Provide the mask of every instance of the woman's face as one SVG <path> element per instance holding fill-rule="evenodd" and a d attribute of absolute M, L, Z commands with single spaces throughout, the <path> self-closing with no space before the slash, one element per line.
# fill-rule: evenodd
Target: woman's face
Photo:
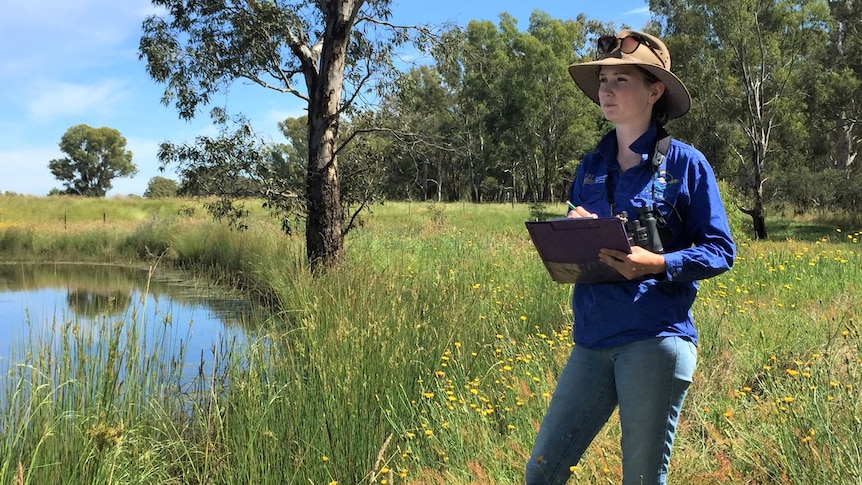
<path fill-rule="evenodd" d="M 602 110 L 606 119 L 617 125 L 624 124 L 648 124 L 651 118 L 652 108 L 664 92 L 665 87 L 662 82 L 648 83 L 645 72 L 634 66 L 626 65 L 618 66 L 602 66 L 599 75 L 599 99 Z"/>

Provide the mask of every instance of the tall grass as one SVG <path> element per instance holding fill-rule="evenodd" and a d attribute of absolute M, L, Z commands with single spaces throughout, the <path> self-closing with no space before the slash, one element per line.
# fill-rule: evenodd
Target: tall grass
<path fill-rule="evenodd" d="M 9 365 L 4 389 L 0 483 L 71 483 L 518 484 L 537 427 L 571 344 L 569 287 L 551 282 L 523 230 L 531 209 L 521 205 L 403 204 L 379 206 L 347 240 L 347 263 L 313 279 L 304 266 L 302 240 L 286 237 L 262 219 L 244 233 L 231 232 L 199 215 L 161 216 L 132 222 L 102 247 L 115 254 L 135 255 L 142 244 L 168 262 L 211 270 L 220 280 L 238 282 L 270 297 L 277 312 L 242 349 L 223 342 L 212 349 L 219 365 L 188 382 L 169 358 L 141 354 L 134 338 L 171 339 L 172 335 L 135 336 L 135 315 L 130 315 L 125 330 L 115 328 L 75 329 L 74 322 L 59 322 L 56 330 L 24 346 L 18 361 Z M 857 394 L 862 378 L 859 326 L 862 268 L 856 231 L 846 227 L 813 241 L 742 242 L 737 266 L 731 272 L 703 283 L 694 313 L 702 335 L 699 366 L 680 426 L 670 479 L 673 484 L 859 484 L 862 465 L 857 445 L 862 407 Z M 575 483 L 619 483 L 622 474 L 615 417 L 575 470 Z"/>

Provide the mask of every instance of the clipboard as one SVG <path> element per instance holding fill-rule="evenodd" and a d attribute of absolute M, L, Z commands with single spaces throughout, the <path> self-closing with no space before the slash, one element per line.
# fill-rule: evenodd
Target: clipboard
<path fill-rule="evenodd" d="M 559 283 L 598 283 L 626 280 L 618 271 L 599 261 L 598 255 L 600 248 L 608 248 L 631 253 L 631 247 L 622 219 L 615 217 L 592 219 L 588 218 L 560 219 L 545 221 L 526 221 L 526 226 L 535 247 L 553 280 Z"/>

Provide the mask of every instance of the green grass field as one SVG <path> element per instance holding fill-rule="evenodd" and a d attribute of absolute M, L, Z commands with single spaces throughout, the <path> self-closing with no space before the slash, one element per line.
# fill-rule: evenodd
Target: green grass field
<path fill-rule="evenodd" d="M 261 324 L 259 337 L 243 348 L 219 345 L 216 371 L 183 384 L 169 359 L 121 346 L 111 327 L 82 331 L 67 321 L 54 334 L 38 336 L 4 371 L 5 394 L 0 397 L 0 483 L 343 484 L 517 484 L 560 368 L 571 346 L 569 286 L 553 284 L 532 248 L 523 224 L 532 211 L 525 205 L 390 203 L 375 207 L 346 241 L 347 265 L 312 279 L 303 262 L 303 239 L 283 235 L 262 211 L 253 211 L 249 230 L 239 234 L 211 221 L 198 204 L 186 201 L 0 197 L 0 260 L 79 260 L 182 266 L 267 297 L 275 314 Z M 862 455 L 858 446 L 862 423 L 862 339 L 860 333 L 862 270 L 858 228 L 788 223 L 767 242 L 748 242 L 739 226 L 738 262 L 732 271 L 703 283 L 694 311 L 701 335 L 699 367 L 680 424 L 669 481 L 675 484 L 857 484 L 862 482 Z M 575 470 L 575 484 L 620 483 L 619 428 L 613 418 Z M 564 206 L 546 208 L 562 213 Z"/>

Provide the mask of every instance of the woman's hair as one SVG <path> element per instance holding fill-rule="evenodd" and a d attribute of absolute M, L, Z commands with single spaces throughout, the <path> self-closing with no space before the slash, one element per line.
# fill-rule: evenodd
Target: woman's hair
<path fill-rule="evenodd" d="M 661 97 L 653 106 L 651 119 L 659 126 L 663 126 L 669 121 L 666 92 Z M 649 71 L 639 66 L 636 67 L 644 74 L 645 80 L 650 85 L 661 81 Z"/>

